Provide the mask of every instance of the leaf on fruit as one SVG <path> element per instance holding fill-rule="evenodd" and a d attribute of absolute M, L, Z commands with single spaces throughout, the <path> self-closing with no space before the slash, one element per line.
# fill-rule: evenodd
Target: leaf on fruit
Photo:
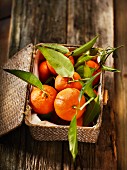
<path fill-rule="evenodd" d="M 68 53 L 69 51 L 70 50 L 66 47 L 62 45 L 55 43 L 43 43 L 42 46 L 50 48 L 60 52 L 64 54 Z"/>
<path fill-rule="evenodd" d="M 88 61 L 94 58 L 95 58 L 95 56 L 91 56 L 86 54 L 84 54 L 80 57 L 79 57 L 75 65 L 75 67 L 77 67 L 85 63 L 85 61 Z"/>
<path fill-rule="evenodd" d="M 95 69 L 92 68 L 92 70 L 86 63 L 84 66 L 84 78 L 88 78 L 92 77 L 92 75 Z"/>
<path fill-rule="evenodd" d="M 84 78 L 84 65 L 81 65 L 76 68 L 76 72 L 82 77 L 80 78 Z"/>
<path fill-rule="evenodd" d="M 84 113 L 83 124 L 84 126 L 88 126 L 91 122 L 93 122 L 95 117 L 97 117 L 100 113 L 101 109 L 99 101 L 99 96 L 97 96 L 88 106 L 87 104 L 87 108 L 85 114 Z"/>
<path fill-rule="evenodd" d="M 34 86 L 40 88 L 38 89 L 43 90 L 43 86 L 41 82 L 33 73 L 24 71 L 22 70 L 18 70 L 8 69 L 4 69 L 4 71 L 5 71 L 12 74 L 26 82 Z"/>
<path fill-rule="evenodd" d="M 96 95 L 94 91 L 92 86 L 87 86 L 87 88 L 85 88 L 84 93 L 88 95 L 90 97 L 96 97 Z"/>
<path fill-rule="evenodd" d="M 60 74 L 63 77 L 73 77 L 74 72 L 74 68 L 73 65 L 69 59 L 61 53 L 52 49 L 47 48 L 43 47 L 41 47 L 39 46 L 38 48 L 44 56 L 49 63 L 55 70 L 58 73 L 56 74 Z"/>
<path fill-rule="evenodd" d="M 68 133 L 69 147 L 69 149 L 72 155 L 73 159 L 74 162 L 76 157 L 76 156 L 78 152 L 78 147 L 77 132 L 77 128 L 76 115 L 74 115 L 73 119 L 71 121 Z"/>

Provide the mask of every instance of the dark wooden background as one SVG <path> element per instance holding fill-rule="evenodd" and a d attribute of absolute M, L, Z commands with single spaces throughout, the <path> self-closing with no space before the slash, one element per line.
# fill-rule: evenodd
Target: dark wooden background
<path fill-rule="evenodd" d="M 126 130 L 127 126 L 127 80 L 127 37 L 126 39 L 127 31 L 127 14 L 126 10 L 127 4 L 127 0 L 99 0 L 88 0 L 37 0 L 39 1 L 31 0 L 4 0 L 4 2 L 0 1 L 0 64 L 6 61 L 11 56 L 31 42 L 35 44 L 39 42 L 53 42 L 75 44 L 82 44 L 94 37 L 97 33 L 101 35 L 96 45 L 103 47 L 124 45 L 124 49 L 123 47 L 114 58 L 110 58 L 107 62 L 108 65 L 116 67 L 121 70 L 121 73 L 113 74 L 106 73 L 105 80 L 105 87 L 109 92 L 109 99 L 108 104 L 104 106 L 103 117 L 103 121 L 98 141 L 96 144 L 83 143 L 79 143 L 79 154 L 74 165 L 68 148 L 68 142 L 43 142 L 35 141 L 30 135 L 28 127 L 23 123 L 21 127 L 19 127 L 0 138 L 0 170 L 56 170 L 68 170 L 72 169 L 83 170 L 117 170 L 127 170 L 127 134 Z"/>

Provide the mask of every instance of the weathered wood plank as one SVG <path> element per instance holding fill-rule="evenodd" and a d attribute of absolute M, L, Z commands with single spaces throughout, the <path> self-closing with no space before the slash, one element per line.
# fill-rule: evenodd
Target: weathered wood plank
<path fill-rule="evenodd" d="M 18 2 L 18 4 L 15 0 L 13 3 L 13 8 L 14 14 L 13 12 L 14 17 L 12 16 L 13 21 L 12 22 L 12 31 L 11 36 L 12 34 L 10 45 L 10 50 L 9 48 L 10 54 L 8 55 L 12 56 L 18 51 L 25 46 L 30 43 L 34 43 L 35 44 L 39 42 L 56 42 L 65 43 L 66 41 L 66 1 L 64 0 L 60 2 L 58 1 L 48 1 L 44 0 L 44 1 L 39 0 L 38 2 L 34 1 L 28 1 L 30 2 L 22 1 Z"/>
<path fill-rule="evenodd" d="M 9 36 L 10 21 L 10 18 L 7 19 L 1 20 L 0 21 L 0 65 L 5 62 L 7 61 L 8 48 Z"/>
<path fill-rule="evenodd" d="M 109 46 L 113 46 L 114 37 L 113 26 L 113 1 L 111 0 L 110 1 L 106 0 L 100 2 L 96 0 L 94 1 L 83 1 L 70 0 L 68 3 L 68 22 L 67 43 L 76 44 L 82 44 L 93 38 L 93 37 L 98 34 L 101 36 L 97 42 L 97 46 L 105 48 Z M 103 121 L 99 139 L 97 144 L 91 144 L 79 143 L 79 154 L 76 161 L 75 168 L 88 169 L 116 169 L 117 167 L 116 157 L 115 148 L 115 127 L 113 118 L 114 114 L 112 111 L 112 102 L 113 74 L 107 74 L 105 76 L 106 81 L 105 84 L 106 89 L 108 89 L 110 96 L 110 100 L 107 106 L 104 107 Z M 65 151 L 64 158 L 65 159 L 64 164 L 64 169 L 71 169 L 73 166 L 73 164 L 70 165 L 70 161 L 71 159 L 68 155 L 68 148 L 66 143 L 64 146 Z M 107 61 L 107 65 L 112 66 L 113 64 L 113 59 L 111 58 Z"/>
<path fill-rule="evenodd" d="M 11 30 L 11 39 L 9 51 L 9 56 L 11 56 L 25 46 L 30 43 L 45 42 L 53 42 L 66 43 L 66 0 L 61 1 L 57 0 L 48 0 L 50 1 L 45 0 L 33 1 L 35 0 L 27 1 L 22 0 L 20 1 L 13 0 L 13 5 L 12 19 Z M 0 139 L 1 143 L 0 148 L 0 155 L 1 169 L 12 169 L 12 170 L 16 169 L 20 170 L 25 169 L 34 169 L 32 170 L 39 169 L 61 169 L 62 157 L 62 142 L 42 142 L 34 141 L 30 135 L 27 127 L 23 124 L 21 127 L 12 132 L 5 136 Z"/>
<path fill-rule="evenodd" d="M 109 45 L 113 46 L 113 1 L 104 0 L 100 2 L 96 0 L 95 1 L 71 0 L 43 0 L 33 1 L 35 0 L 27 1 L 22 0 L 20 1 L 13 0 L 13 6 L 12 27 L 10 47 L 9 51 L 11 56 L 20 49 L 30 43 L 45 42 L 53 42 L 77 44 L 82 44 L 89 40 L 97 34 L 100 33 L 100 38 L 97 45 L 105 47 Z M 68 147 L 68 142 L 42 142 L 34 141 L 30 135 L 28 128 L 24 124 L 20 127 L 14 131 L 0 138 L 0 169 L 16 169 L 20 170 L 25 169 L 29 169 L 33 170 L 37 169 L 59 169 L 98 169 L 102 170 L 113 169 L 113 170 L 117 169 L 116 162 L 114 154 L 114 142 L 115 135 L 114 126 L 113 122 L 111 118 L 113 115 L 111 107 L 112 103 L 110 100 L 108 104 L 104 109 L 103 121 L 100 135 L 97 144 L 79 143 L 79 153 L 74 166 Z M 111 95 L 112 83 L 113 79 L 112 75 L 108 75 L 110 77 L 106 76 L 106 87 Z M 109 60 L 109 65 L 113 63 L 112 60 Z M 108 28 L 104 26 L 108 24 Z"/>
<path fill-rule="evenodd" d="M 115 17 L 114 15 L 115 21 L 115 46 L 125 45 L 124 46 L 124 47 L 118 50 L 117 56 L 115 56 L 115 67 L 117 67 L 122 72 L 119 74 L 115 74 L 115 84 L 114 103 L 114 111 L 116 116 L 117 134 L 117 140 L 118 160 L 118 169 L 122 169 L 123 170 L 127 169 L 127 130 L 126 132 L 127 126 L 127 37 L 126 39 L 127 31 L 127 18 L 126 11 L 127 1 L 123 0 L 120 1 L 120 2 L 117 0 L 115 0 Z"/>
<path fill-rule="evenodd" d="M 3 19 L 10 18 L 11 14 L 11 12 L 12 0 L 3 0 L 5 1 L 0 1 L 0 19 Z"/>
<path fill-rule="evenodd" d="M 1 1 L 0 4 L 0 65 L 5 62 L 7 61 L 8 48 L 9 38 L 10 21 L 11 15 L 11 11 L 12 1 L 10 0 L 4 0 L 6 1 Z"/>

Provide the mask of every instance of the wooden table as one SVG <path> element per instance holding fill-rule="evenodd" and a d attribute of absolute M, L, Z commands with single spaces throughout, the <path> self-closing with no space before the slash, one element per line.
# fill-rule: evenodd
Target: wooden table
<path fill-rule="evenodd" d="M 125 131 L 127 119 L 126 117 L 127 113 L 127 106 L 126 102 L 127 96 L 127 89 L 125 85 L 127 81 L 126 67 L 127 63 L 125 57 L 127 53 L 127 47 L 126 47 L 118 53 L 122 56 L 122 61 L 119 56 L 115 60 L 115 64 L 121 71 L 121 73 L 115 75 L 115 82 L 114 79 L 114 75 L 110 73 L 106 73 L 105 80 L 105 87 L 109 92 L 109 99 L 108 104 L 104 106 L 103 117 L 103 121 L 98 141 L 96 144 L 84 143 L 79 143 L 79 152 L 75 163 L 74 165 L 68 147 L 68 142 L 43 142 L 35 141 L 31 136 L 28 128 L 24 123 L 19 127 L 0 138 L 0 170 L 59 170 L 68 170 L 72 169 L 83 170 L 91 169 L 98 170 L 104 170 L 126 169 L 127 165 L 126 161 L 127 153 L 124 149 L 127 149 L 127 136 Z M 123 12 L 125 12 L 127 3 L 123 0 L 118 5 L 118 0 L 107 0 L 100 1 L 96 0 L 92 1 L 92 0 L 38 0 L 39 1 L 32 0 L 28 1 L 24 0 L 17 1 L 13 0 L 11 27 L 9 49 L 9 56 L 11 56 L 31 42 L 35 44 L 39 42 L 52 42 L 74 44 L 82 44 L 92 39 L 95 35 L 100 34 L 100 37 L 97 43 L 97 46 L 103 47 L 126 44 L 127 22 L 127 17 L 126 15 L 123 21 Z M 111 57 L 107 62 L 108 66 L 112 66 L 114 61 Z M 115 26 L 113 25 L 115 20 Z M 122 117 L 119 115 L 125 115 Z"/>

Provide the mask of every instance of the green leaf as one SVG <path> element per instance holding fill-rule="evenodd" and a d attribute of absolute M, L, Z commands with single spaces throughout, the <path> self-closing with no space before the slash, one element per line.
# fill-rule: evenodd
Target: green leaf
<path fill-rule="evenodd" d="M 94 101 L 94 97 L 91 97 L 88 101 L 87 99 L 87 103 L 86 101 L 85 104 L 80 107 L 80 110 L 83 110 L 85 106 L 86 107 L 93 99 Z"/>
<path fill-rule="evenodd" d="M 115 72 L 119 72 L 121 71 L 114 68 L 103 65 L 102 64 L 102 69 L 106 71 Z"/>
<path fill-rule="evenodd" d="M 76 72 L 82 77 L 80 78 L 84 78 L 84 65 L 81 65 L 76 68 Z"/>
<path fill-rule="evenodd" d="M 120 48 L 124 46 L 122 45 L 120 46 L 115 48 L 109 47 L 106 49 L 99 49 L 98 53 L 99 51 L 100 61 L 100 65 L 106 64 L 105 63 L 107 59 L 110 55 L 111 54 L 115 52 Z"/>
<path fill-rule="evenodd" d="M 93 123 L 94 118 L 98 116 L 100 113 L 101 109 L 99 101 L 99 96 L 97 96 L 88 106 L 87 104 L 87 109 L 84 115 L 84 119 L 83 124 L 84 126 L 88 126 L 92 121 Z"/>
<path fill-rule="evenodd" d="M 69 49 L 66 47 L 62 45 L 55 43 L 45 43 L 41 44 L 43 47 L 47 47 L 53 49 L 62 53 L 65 54 L 69 52 Z"/>
<path fill-rule="evenodd" d="M 73 119 L 71 121 L 68 133 L 69 147 L 70 152 L 71 152 L 73 159 L 74 162 L 77 155 L 78 151 L 78 147 L 77 132 L 77 128 L 76 115 L 74 115 Z"/>
<path fill-rule="evenodd" d="M 95 69 L 91 69 L 86 63 L 84 66 L 84 78 L 88 78 L 92 77 L 92 75 Z"/>
<path fill-rule="evenodd" d="M 85 44 L 81 46 L 80 47 L 75 49 L 72 53 L 72 56 L 78 56 L 82 54 L 83 53 L 84 53 L 92 48 L 96 41 L 98 37 L 98 35 L 91 40 Z"/>
<path fill-rule="evenodd" d="M 4 69 L 4 71 L 5 71 L 12 74 L 26 82 L 34 86 L 40 88 L 38 89 L 43 90 L 43 86 L 41 82 L 33 73 L 24 71 L 22 70 L 16 70 L 8 69 Z"/>
<path fill-rule="evenodd" d="M 98 48 L 91 48 L 90 51 L 90 55 L 95 57 L 95 54 L 96 56 L 98 52 Z"/>
<path fill-rule="evenodd" d="M 94 91 L 92 87 L 92 84 L 93 80 L 102 72 L 99 72 L 93 76 L 88 80 L 87 79 L 86 84 L 85 82 L 80 92 L 79 98 L 81 101 L 81 96 L 85 93 L 90 97 L 96 97 L 96 93 L 95 95 Z"/>
<path fill-rule="evenodd" d="M 94 58 L 96 56 L 92 56 L 84 54 L 85 55 L 82 55 L 80 59 L 79 57 L 75 65 L 75 67 L 77 67 L 85 63 L 85 61 L 88 61 Z"/>
<path fill-rule="evenodd" d="M 87 81 L 85 84 L 84 88 L 85 88 L 91 85 L 94 80 L 97 76 L 101 74 L 101 72 L 99 72 L 93 76 L 88 80 Z"/>
<path fill-rule="evenodd" d="M 41 47 L 39 46 L 38 48 L 44 56 L 46 59 L 55 70 L 55 71 L 63 77 L 73 77 L 74 72 L 74 68 L 73 65 L 69 59 L 61 53 L 52 49 L 47 48 L 43 47 Z"/>
<path fill-rule="evenodd" d="M 96 95 L 93 89 L 92 84 L 91 86 L 87 86 L 87 88 L 85 88 L 84 93 L 88 95 L 90 97 L 96 97 Z"/>

